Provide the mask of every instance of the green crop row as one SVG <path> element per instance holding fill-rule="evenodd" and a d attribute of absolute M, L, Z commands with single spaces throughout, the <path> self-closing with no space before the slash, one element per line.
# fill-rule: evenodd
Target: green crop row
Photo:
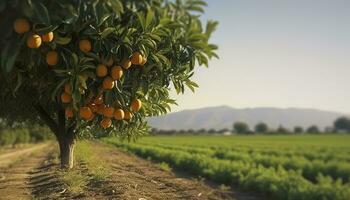
<path fill-rule="evenodd" d="M 141 145 L 153 146 L 165 149 L 175 150 L 184 152 L 209 155 L 215 157 L 219 159 L 236 161 L 240 161 L 262 165 L 265 167 L 273 167 L 275 168 L 282 167 L 286 170 L 290 170 L 301 171 L 303 177 L 311 181 L 316 182 L 319 174 L 330 176 L 334 179 L 342 179 L 343 182 L 348 182 L 350 177 L 350 163 L 343 161 L 335 161 L 337 160 L 326 161 L 315 159 L 311 161 L 300 156 L 281 156 L 269 155 L 257 153 L 252 153 L 242 152 L 231 150 L 225 150 L 221 149 L 215 150 L 208 148 L 199 148 L 184 146 L 173 145 L 138 143 Z"/>
<path fill-rule="evenodd" d="M 292 146 L 288 146 L 280 147 L 282 146 L 262 145 L 257 146 L 251 145 L 243 145 L 221 146 L 219 144 L 216 146 L 212 146 L 204 144 L 199 144 L 195 143 L 189 144 L 185 144 L 175 141 L 172 143 L 162 143 L 163 146 L 168 146 L 177 147 L 179 146 L 184 147 L 188 147 L 194 149 L 204 149 L 204 151 L 210 149 L 214 151 L 221 151 L 228 152 L 226 151 L 244 152 L 250 154 L 262 154 L 268 156 L 277 156 L 286 157 L 295 156 L 299 156 L 311 161 L 316 160 L 321 160 L 325 162 L 334 161 L 343 161 L 350 162 L 350 158 L 349 156 L 350 152 L 348 148 L 332 148 L 318 147 L 310 146 L 312 147 L 298 146 L 299 147 Z M 139 143 L 141 144 L 154 145 L 154 141 L 143 141 Z M 307 148 L 307 151 L 304 149 Z"/>
<path fill-rule="evenodd" d="M 275 156 L 300 156 L 312 161 L 313 160 L 322 160 L 326 162 L 334 160 L 350 162 L 350 150 L 349 145 L 350 139 L 350 135 L 333 135 L 311 136 L 306 135 L 304 136 L 225 136 L 227 137 L 213 136 L 185 136 L 163 137 L 160 136 L 156 137 L 148 137 L 144 138 L 139 142 L 151 144 L 157 143 L 158 144 L 184 146 L 195 148 L 199 148 L 228 151 L 232 150 L 233 151 L 246 152 L 250 154 L 258 153 Z"/>
<path fill-rule="evenodd" d="M 319 175 L 317 178 L 317 185 L 303 178 L 300 172 L 292 170 L 286 170 L 281 167 L 277 168 L 269 168 L 254 164 L 241 161 L 236 161 L 222 160 L 203 154 L 193 154 L 176 150 L 172 150 L 156 147 L 133 144 L 120 143 L 113 139 L 106 141 L 144 158 L 151 158 L 157 161 L 169 163 L 173 167 L 189 172 L 195 175 L 199 175 L 220 183 L 231 184 L 235 184 L 244 189 L 251 190 L 267 195 L 275 199 L 292 199 L 309 200 L 313 199 L 334 200 L 347 200 L 350 196 L 350 185 L 339 180 L 335 181 L 330 177 Z"/>

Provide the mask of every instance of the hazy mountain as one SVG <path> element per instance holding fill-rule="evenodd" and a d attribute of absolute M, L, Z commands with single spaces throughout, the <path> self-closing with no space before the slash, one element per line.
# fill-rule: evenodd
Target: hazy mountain
<path fill-rule="evenodd" d="M 259 122 L 266 122 L 270 127 L 275 128 L 281 125 L 288 128 L 292 128 L 297 125 L 305 128 L 311 125 L 316 125 L 322 128 L 332 125 L 334 120 L 338 117 L 343 116 L 345 114 L 334 112 L 317 110 L 315 109 L 308 109 L 290 108 L 286 109 L 274 108 L 255 108 L 237 109 L 226 106 L 222 106 L 218 107 L 213 107 L 191 110 L 186 110 L 158 117 L 150 118 L 148 123 L 154 128 L 167 130 L 172 129 L 180 130 L 181 129 L 199 129 L 203 128 L 208 129 L 215 128 L 213 129 L 231 128 L 233 123 L 237 121 L 242 121 L 248 123 L 250 127 L 252 127 Z"/>

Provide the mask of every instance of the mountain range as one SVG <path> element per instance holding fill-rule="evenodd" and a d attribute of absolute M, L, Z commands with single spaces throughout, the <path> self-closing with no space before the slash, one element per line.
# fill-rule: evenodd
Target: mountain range
<path fill-rule="evenodd" d="M 190 110 L 186 110 L 148 119 L 149 124 L 154 128 L 165 130 L 175 129 L 176 130 L 185 130 L 192 129 L 196 130 L 204 128 L 205 129 L 221 129 L 226 128 L 231 129 L 234 122 L 246 122 L 250 127 L 254 127 L 257 123 L 262 122 L 266 123 L 271 128 L 276 128 L 281 125 L 290 129 L 296 126 L 300 126 L 306 128 L 312 125 L 317 125 L 318 127 L 323 129 L 333 125 L 334 120 L 339 117 L 346 115 L 342 113 L 312 109 L 290 108 L 283 109 L 281 108 L 263 107 L 259 108 L 250 108 L 238 109 L 226 106 L 221 106 L 217 107 L 212 107 Z"/>

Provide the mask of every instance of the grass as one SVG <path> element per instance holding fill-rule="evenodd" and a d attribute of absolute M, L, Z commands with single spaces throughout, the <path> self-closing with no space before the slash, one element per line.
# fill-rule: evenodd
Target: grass
<path fill-rule="evenodd" d="M 60 181 L 66 185 L 71 193 L 76 194 L 80 193 L 82 192 L 84 187 L 87 185 L 88 181 L 88 179 L 86 175 L 82 174 L 79 170 L 74 169 L 72 170 L 67 170 L 69 171 L 64 170 L 60 170 L 58 173 L 58 174 Z"/>
<path fill-rule="evenodd" d="M 165 171 L 169 171 L 168 172 L 172 170 L 169 164 L 165 162 L 160 162 L 162 163 L 158 163 L 157 166 L 163 170 Z"/>
<path fill-rule="evenodd" d="M 98 152 L 93 151 L 91 148 L 91 143 L 87 141 L 82 141 L 77 144 L 75 155 L 77 162 L 81 162 L 86 164 L 90 174 L 95 180 L 100 181 L 105 180 L 108 176 L 110 172 L 110 170 L 108 166 L 102 161 L 98 158 Z"/>
<path fill-rule="evenodd" d="M 91 143 L 87 141 L 81 141 L 77 143 L 75 150 L 75 168 L 67 171 L 63 170 L 59 171 L 59 175 L 60 179 L 68 188 L 71 193 L 76 194 L 81 193 L 84 189 L 84 187 L 92 181 L 96 181 L 100 182 L 106 180 L 110 174 L 110 170 L 106 164 L 98 158 L 98 152 L 95 152 L 91 147 Z M 82 166 L 86 166 L 87 171 L 85 172 L 81 168 Z"/>

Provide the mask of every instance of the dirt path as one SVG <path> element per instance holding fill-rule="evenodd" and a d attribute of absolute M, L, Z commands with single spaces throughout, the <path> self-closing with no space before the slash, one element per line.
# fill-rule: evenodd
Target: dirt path
<path fill-rule="evenodd" d="M 150 162 L 132 155 L 122 152 L 113 147 L 107 147 L 101 144 L 96 144 L 94 150 L 100 154 L 101 158 L 111 166 L 111 175 L 110 179 L 114 181 L 109 183 L 109 188 L 114 188 L 114 195 L 115 199 L 132 200 L 136 199 L 137 200 L 164 200 L 187 199 L 185 200 L 204 199 L 216 200 L 223 199 L 233 199 L 232 194 L 226 191 L 221 191 L 208 186 L 201 182 L 194 180 L 179 177 L 171 172 L 163 170 Z"/>
<path fill-rule="evenodd" d="M 6 153 L 0 155 L 0 167 L 5 167 L 11 164 L 11 163 L 17 161 L 15 160 L 36 151 L 48 146 L 47 142 L 46 144 L 42 144 L 27 148 L 18 150 L 19 149 L 14 149 L 13 151 Z"/>
<path fill-rule="evenodd" d="M 4 199 L 8 200 L 47 199 L 79 199 L 88 200 L 93 199 L 110 200 L 114 199 L 119 200 L 203 200 L 215 200 L 228 199 L 247 200 L 256 199 L 241 195 L 233 195 L 232 191 L 228 190 L 221 190 L 217 188 L 208 186 L 204 182 L 177 175 L 169 171 L 164 170 L 151 162 L 123 152 L 114 147 L 105 145 L 101 143 L 91 143 L 91 148 L 100 161 L 104 162 L 108 169 L 108 173 L 107 178 L 97 181 L 92 177 L 90 168 L 84 163 L 77 163 L 75 171 L 86 177 L 87 182 L 79 193 L 72 194 L 69 188 L 65 185 L 59 177 L 58 167 L 57 152 L 58 148 L 54 145 L 46 146 L 38 146 L 32 150 L 30 154 L 21 150 L 22 156 L 12 163 L 7 167 L 0 167 L 0 200 Z M 0 163 L 13 157 L 8 155 L 1 158 Z M 16 155 L 14 151 L 11 156 Z"/>
<path fill-rule="evenodd" d="M 0 199 L 12 200 L 20 200 L 33 199 L 31 194 L 33 185 L 29 184 L 31 178 L 36 174 L 42 172 L 35 169 L 39 168 L 46 159 L 49 151 L 53 151 L 51 147 L 48 152 L 48 149 L 42 150 L 45 148 L 49 147 L 49 144 L 38 145 L 38 146 L 16 152 L 13 152 L 8 154 L 2 155 L 0 161 L 3 165 L 0 169 Z"/>

